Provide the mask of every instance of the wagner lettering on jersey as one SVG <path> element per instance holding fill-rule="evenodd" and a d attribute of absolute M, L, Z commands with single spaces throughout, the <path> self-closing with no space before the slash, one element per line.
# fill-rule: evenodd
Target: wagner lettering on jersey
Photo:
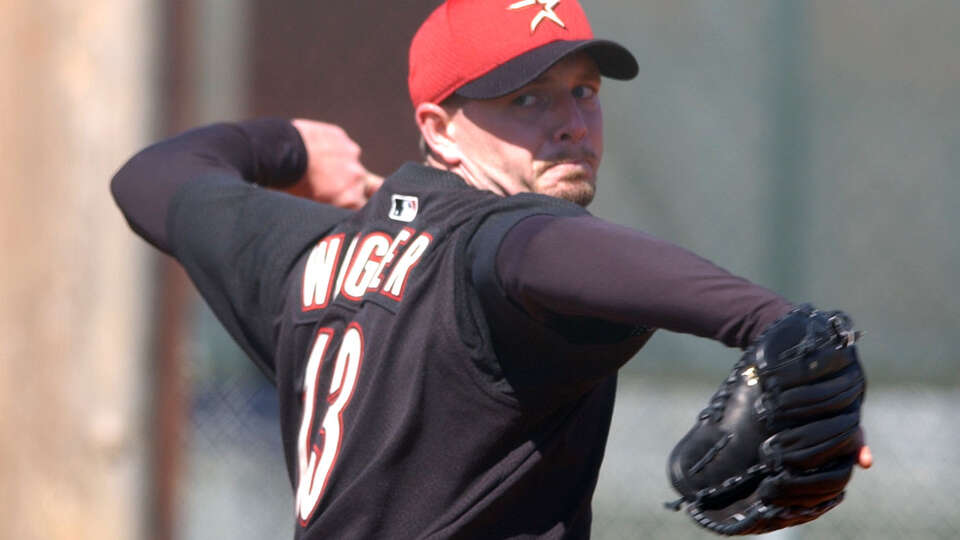
<path fill-rule="evenodd" d="M 414 220 L 418 214 L 419 206 L 419 197 L 394 194 L 391 198 L 391 208 L 389 212 L 389 217 L 394 220 L 408 223 Z"/>
<path fill-rule="evenodd" d="M 420 261 L 433 239 L 428 232 L 419 233 L 411 227 L 405 227 L 392 236 L 384 232 L 374 232 L 353 237 L 347 246 L 345 256 L 341 256 L 346 244 L 344 233 L 332 235 L 321 239 L 310 252 L 305 263 L 302 281 L 302 311 L 310 311 L 324 308 L 334 299 L 340 297 L 351 302 L 361 303 L 367 294 L 373 292 L 399 303 L 402 299 L 410 274 Z"/>
<path fill-rule="evenodd" d="M 333 287 L 333 273 L 337 268 L 344 238 L 344 234 L 338 234 L 323 239 L 313 249 L 307 259 L 304 272 L 303 287 L 303 310 L 321 309 L 327 306 Z"/>

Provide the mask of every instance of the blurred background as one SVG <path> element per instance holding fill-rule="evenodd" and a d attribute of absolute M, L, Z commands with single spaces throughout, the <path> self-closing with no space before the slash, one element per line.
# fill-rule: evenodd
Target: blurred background
<path fill-rule="evenodd" d="M 281 456 L 276 400 L 266 380 L 232 344 L 175 265 L 132 235 L 108 195 L 108 179 L 130 155 L 150 142 L 201 123 L 263 115 L 316 117 L 341 124 L 363 147 L 367 166 L 382 175 L 419 154 L 405 82 L 407 43 L 436 1 L 98 0 L 4 0 L 0 13 L 0 248 L 0 539 L 234 539 L 291 538 L 293 529 L 292 495 Z M 845 504 L 815 523 L 777 534 L 773 538 L 959 538 L 960 524 L 953 487 L 960 483 L 960 442 L 955 411 L 960 410 L 960 363 L 955 352 L 960 306 L 954 281 L 960 274 L 960 57 L 960 3 L 953 0 L 651 0 L 582 0 L 597 35 L 620 40 L 638 56 L 642 75 L 630 83 L 607 81 L 602 94 L 606 115 L 606 153 L 594 214 L 667 238 L 795 300 L 848 311 L 867 334 L 860 349 L 871 379 L 864 421 L 877 464 L 855 474 Z M 661 333 L 624 369 L 610 442 L 595 500 L 594 538 L 710 538 L 683 515 L 662 510 L 661 502 L 674 498 L 664 472 L 667 455 L 739 354 L 702 339 Z"/>

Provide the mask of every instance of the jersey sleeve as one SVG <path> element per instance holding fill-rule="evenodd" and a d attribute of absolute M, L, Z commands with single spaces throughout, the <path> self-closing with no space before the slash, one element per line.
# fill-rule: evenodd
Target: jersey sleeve
<path fill-rule="evenodd" d="M 553 378 L 556 371 L 568 373 L 566 381 L 575 380 L 577 372 L 586 380 L 596 380 L 604 374 L 613 374 L 626 360 L 617 345 L 630 343 L 636 336 L 659 328 L 706 337 L 733 347 L 745 348 L 764 327 L 790 310 L 792 304 L 771 291 L 732 274 L 689 251 L 636 230 L 612 224 L 587 214 L 562 216 L 528 215 L 499 226 L 485 225 L 478 230 L 472 244 L 471 275 L 482 304 L 498 356 L 506 371 L 524 372 L 523 384 L 538 384 L 540 380 Z M 555 354 L 545 363 L 538 338 L 529 335 L 529 329 L 539 327 L 549 334 L 559 334 L 583 353 L 562 358 Z M 521 340 L 510 337 L 518 327 L 517 311 L 536 325 L 526 325 L 527 336 Z"/>
<path fill-rule="evenodd" d="M 175 257 L 182 264 L 199 291 L 232 337 L 268 376 L 274 376 L 275 327 L 284 303 L 284 284 L 298 257 L 318 238 L 351 213 L 260 187 L 294 181 L 302 176 L 306 161 L 305 150 L 296 130 L 287 121 L 269 120 L 234 124 L 219 124 L 194 130 L 147 148 L 128 162 L 114 178 L 111 186 L 117 201 L 132 228 L 152 244 Z"/>

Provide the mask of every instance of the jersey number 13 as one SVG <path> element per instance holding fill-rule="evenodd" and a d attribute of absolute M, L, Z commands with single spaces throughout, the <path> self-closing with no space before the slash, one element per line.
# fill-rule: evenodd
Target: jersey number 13
<path fill-rule="evenodd" d="M 296 492 L 296 511 L 301 525 L 306 525 L 319 503 L 334 465 L 338 457 L 342 440 L 342 414 L 353 394 L 362 362 L 363 352 L 363 331 L 357 323 L 351 323 L 346 330 L 335 359 L 334 371 L 326 401 L 328 406 L 320 427 L 318 440 L 322 438 L 322 447 L 311 441 L 316 413 L 317 386 L 324 357 L 334 336 L 334 331 L 329 328 L 321 328 L 312 347 L 305 371 L 303 397 L 303 414 L 298 436 L 298 484 Z"/>

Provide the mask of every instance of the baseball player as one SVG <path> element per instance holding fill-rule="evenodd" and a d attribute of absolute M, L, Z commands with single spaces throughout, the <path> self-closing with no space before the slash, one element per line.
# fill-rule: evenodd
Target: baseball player
<path fill-rule="evenodd" d="M 795 308 L 790 302 L 668 242 L 596 218 L 584 209 L 593 196 L 603 151 L 601 77 L 629 80 L 639 72 L 634 56 L 616 42 L 595 39 L 576 0 L 448 0 L 423 23 L 410 47 L 409 89 L 425 155 L 423 163 L 407 163 L 384 180 L 365 170 L 359 160 L 360 149 L 338 127 L 307 120 L 265 119 L 200 127 L 144 149 L 114 176 L 111 191 L 134 231 L 159 249 L 177 258 L 227 330 L 278 388 L 286 463 L 295 498 L 296 538 L 586 538 L 590 535 L 591 503 L 613 409 L 617 372 L 659 328 L 703 336 L 740 348 L 748 347 L 766 327 Z"/>

